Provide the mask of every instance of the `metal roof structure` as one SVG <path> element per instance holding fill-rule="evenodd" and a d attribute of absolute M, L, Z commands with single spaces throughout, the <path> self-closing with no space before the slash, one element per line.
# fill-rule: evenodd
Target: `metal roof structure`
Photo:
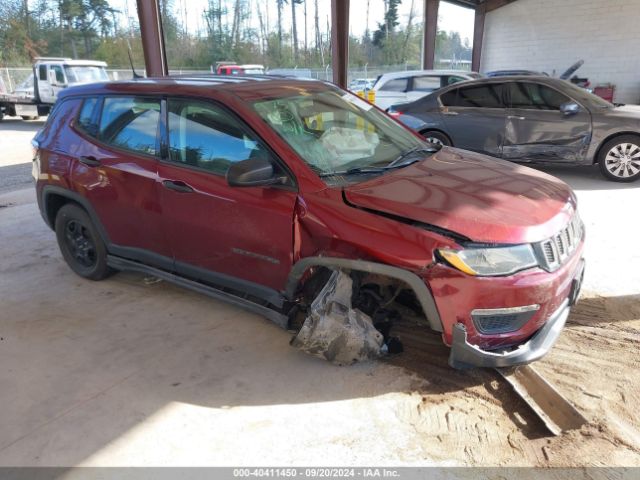
<path fill-rule="evenodd" d="M 137 0 L 137 6 L 146 71 L 151 76 L 168 76 L 168 67 L 166 58 L 159 0 Z M 331 0 L 331 39 L 333 82 L 342 87 L 346 87 L 347 83 L 349 28 L 349 18 L 350 0 Z M 450 3 L 475 10 L 472 60 L 471 71 L 479 71 L 484 30 L 484 21 L 486 13 L 509 4 L 517 0 L 446 0 Z M 433 69 L 434 63 L 438 12 L 440 0 L 422 0 L 424 8 L 424 32 L 422 50 L 422 69 L 428 70 Z"/>

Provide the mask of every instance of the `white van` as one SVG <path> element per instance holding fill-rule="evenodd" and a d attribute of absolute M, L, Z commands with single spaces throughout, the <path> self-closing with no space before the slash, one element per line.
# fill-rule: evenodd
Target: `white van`
<path fill-rule="evenodd" d="M 384 74 L 379 77 L 373 87 L 375 94 L 375 105 L 384 110 L 395 104 L 411 102 L 441 88 L 461 81 L 482 78 L 481 74 L 475 72 L 455 70 L 422 70 L 418 71 L 403 71 Z"/>

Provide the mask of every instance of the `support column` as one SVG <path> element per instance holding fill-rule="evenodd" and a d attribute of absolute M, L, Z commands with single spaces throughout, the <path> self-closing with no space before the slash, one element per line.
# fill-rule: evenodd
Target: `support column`
<path fill-rule="evenodd" d="M 437 32 L 437 19 L 440 0 L 424 0 L 424 23 L 423 34 L 422 57 L 422 69 L 433 69 L 434 67 L 436 38 Z"/>
<path fill-rule="evenodd" d="M 475 14 L 473 44 L 472 55 L 472 63 L 471 67 L 473 71 L 480 71 L 483 38 L 486 9 L 486 3 L 481 3 L 475 8 Z"/>
<path fill-rule="evenodd" d="M 163 31 L 159 7 L 158 0 L 137 0 L 137 6 L 142 45 L 144 54 L 146 72 L 147 76 L 167 76 L 168 72 Z"/>
<path fill-rule="evenodd" d="M 332 19 L 331 34 L 331 48 L 333 76 L 333 82 L 343 88 L 347 87 L 348 54 L 349 36 L 349 0 L 331 0 L 331 15 Z"/>

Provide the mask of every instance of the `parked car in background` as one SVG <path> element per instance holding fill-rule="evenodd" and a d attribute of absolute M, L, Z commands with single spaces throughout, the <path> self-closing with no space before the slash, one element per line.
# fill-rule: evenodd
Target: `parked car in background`
<path fill-rule="evenodd" d="M 640 106 L 616 106 L 564 80 L 547 77 L 516 76 L 481 79 L 450 86 L 414 102 L 392 107 L 390 113 L 408 126 L 419 132 L 430 142 L 480 152 L 510 161 L 533 163 L 550 163 L 568 165 L 590 165 L 597 163 L 603 175 L 611 181 L 630 182 L 640 178 Z"/>
<path fill-rule="evenodd" d="M 216 73 L 220 75 L 261 75 L 265 73 L 264 65 L 254 64 L 246 64 L 240 65 L 233 63 L 223 62 L 219 62 L 216 66 Z"/>
<path fill-rule="evenodd" d="M 361 91 L 367 91 L 373 88 L 374 82 L 375 84 L 375 79 L 360 78 L 362 79 L 356 79 L 349 83 L 349 90 L 356 92 Z"/>
<path fill-rule="evenodd" d="M 394 104 L 414 101 L 438 89 L 458 82 L 482 77 L 479 73 L 466 71 L 450 70 L 422 70 L 420 71 L 407 71 L 388 73 L 381 75 L 373 86 L 375 93 L 375 104 L 380 108 L 385 110 Z"/>
<path fill-rule="evenodd" d="M 451 348 L 449 363 L 455 367 L 499 367 L 528 363 L 546 354 L 557 338 L 579 293 L 583 271 L 583 230 L 574 193 L 565 183 L 547 174 L 458 149 L 435 147 L 362 99 L 331 84 L 317 81 L 250 77 L 181 77 L 180 82 L 167 78 L 99 84 L 66 90 L 35 141 L 34 171 L 38 203 L 45 222 L 54 229 L 64 259 L 75 273 L 90 280 L 104 279 L 115 269 L 143 272 L 248 308 L 286 328 L 318 298 L 327 272 L 345 271 L 354 281 L 353 303 L 366 285 L 376 287 L 375 296 L 359 299 L 370 314 L 390 304 L 402 292 L 415 299 L 427 322 Z"/>

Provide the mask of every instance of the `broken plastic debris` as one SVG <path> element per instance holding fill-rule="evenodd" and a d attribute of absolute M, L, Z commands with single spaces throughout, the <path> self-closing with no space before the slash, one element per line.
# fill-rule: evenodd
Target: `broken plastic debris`
<path fill-rule="evenodd" d="M 377 358 L 382 354 L 383 336 L 374 326 L 370 317 L 358 310 L 351 308 L 352 282 L 351 277 L 337 270 L 331 276 L 311 305 L 310 312 L 300 330 L 292 339 L 291 345 L 307 353 L 330 361 L 339 365 L 350 365 L 357 362 Z"/>

